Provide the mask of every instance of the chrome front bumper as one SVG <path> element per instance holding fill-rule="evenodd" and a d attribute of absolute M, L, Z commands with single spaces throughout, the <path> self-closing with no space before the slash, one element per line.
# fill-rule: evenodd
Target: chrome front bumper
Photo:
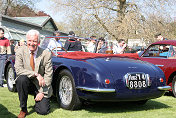
<path fill-rule="evenodd" d="M 78 86 L 77 89 L 86 91 L 95 92 L 109 93 L 115 92 L 115 89 L 105 89 L 95 88 L 81 87 Z"/>
<path fill-rule="evenodd" d="M 171 89 L 171 86 L 161 86 L 156 88 L 158 88 L 158 90 L 162 90 L 166 91 Z"/>

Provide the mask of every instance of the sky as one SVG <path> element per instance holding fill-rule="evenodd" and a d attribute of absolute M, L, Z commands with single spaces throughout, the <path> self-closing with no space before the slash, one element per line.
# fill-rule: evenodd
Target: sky
<path fill-rule="evenodd" d="M 58 22 L 62 22 L 64 21 L 63 17 L 65 16 L 61 13 L 53 13 L 53 10 L 49 10 L 53 7 L 50 6 L 52 6 L 51 2 L 53 1 L 50 0 L 41 0 L 40 2 L 35 4 L 36 8 L 40 11 L 43 11 L 52 17 L 54 21 Z"/>

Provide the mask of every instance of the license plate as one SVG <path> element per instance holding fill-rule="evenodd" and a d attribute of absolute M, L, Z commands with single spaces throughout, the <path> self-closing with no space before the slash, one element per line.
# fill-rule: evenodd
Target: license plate
<path fill-rule="evenodd" d="M 126 81 L 126 86 L 130 89 L 140 89 L 148 87 L 147 86 L 146 77 L 147 79 L 149 75 L 148 74 L 140 73 L 134 73 L 136 74 L 133 73 L 131 74 L 129 74 L 125 75 Z"/>

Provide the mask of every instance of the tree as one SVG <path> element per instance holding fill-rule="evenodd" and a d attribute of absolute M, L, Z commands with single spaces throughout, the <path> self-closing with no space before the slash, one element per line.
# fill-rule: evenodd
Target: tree
<path fill-rule="evenodd" d="M 58 0 L 60 1 L 53 0 L 57 7 L 58 5 L 60 9 L 61 7 L 62 6 L 60 5 L 69 7 L 69 8 L 73 15 L 73 11 L 77 11 L 75 13 L 80 15 L 81 14 L 83 13 L 84 15 L 83 20 L 88 18 L 89 19 L 94 18 L 93 22 L 98 22 L 102 29 L 103 28 L 107 32 L 113 37 L 116 39 L 120 38 L 119 37 L 118 33 L 114 33 L 114 31 L 118 31 L 119 30 L 122 23 L 125 17 L 125 16 L 127 9 L 131 8 L 127 6 L 129 6 L 129 4 L 132 8 L 133 5 L 126 2 L 126 0 L 115 0 L 117 1 L 111 0 L 86 0 L 88 1 L 82 0 L 71 0 L 67 1 L 67 0 L 63 2 L 63 0 Z M 113 32 L 111 29 L 113 29 L 110 27 L 109 26 L 109 22 L 114 22 L 116 25 L 116 27 L 112 27 L 115 28 Z"/>
<path fill-rule="evenodd" d="M 2 12 L 0 12 L 4 15 L 13 16 L 27 16 L 25 15 L 31 16 L 35 16 L 36 14 L 34 11 L 34 3 L 41 1 L 39 0 L 2 0 L 4 1 L 0 3 L 2 3 L 1 7 L 2 5 Z"/>
<path fill-rule="evenodd" d="M 153 36 L 158 32 L 160 32 L 164 34 L 170 38 L 174 38 L 174 36 L 172 30 L 173 29 L 171 25 L 172 19 L 171 15 L 172 16 L 174 14 L 169 14 L 169 10 L 175 11 L 173 10 L 176 10 L 172 8 L 176 2 L 175 0 L 51 0 L 55 3 L 51 6 L 53 7 L 54 6 L 59 9 L 54 9 L 60 11 L 64 8 L 64 9 L 63 13 L 65 10 L 70 21 L 71 26 L 76 28 L 79 25 L 80 28 L 92 26 L 92 28 L 89 28 L 89 32 L 94 31 L 96 32 L 95 27 L 101 29 L 97 31 L 104 31 L 104 34 L 108 33 L 110 38 L 116 39 L 123 38 L 145 38 L 146 41 L 152 39 L 153 42 Z M 84 21 L 89 21 L 88 25 L 84 23 L 82 23 Z M 74 22 L 72 22 L 73 20 L 74 18 Z M 72 20 L 70 20 L 71 17 Z M 81 18 L 81 22 L 80 21 Z"/>

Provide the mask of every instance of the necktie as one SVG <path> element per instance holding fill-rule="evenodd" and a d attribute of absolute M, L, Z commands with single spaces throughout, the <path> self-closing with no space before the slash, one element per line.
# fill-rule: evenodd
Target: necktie
<path fill-rule="evenodd" d="M 31 65 L 33 72 L 35 68 L 34 59 L 34 54 L 35 53 L 31 52 L 30 63 L 30 67 Z"/>

